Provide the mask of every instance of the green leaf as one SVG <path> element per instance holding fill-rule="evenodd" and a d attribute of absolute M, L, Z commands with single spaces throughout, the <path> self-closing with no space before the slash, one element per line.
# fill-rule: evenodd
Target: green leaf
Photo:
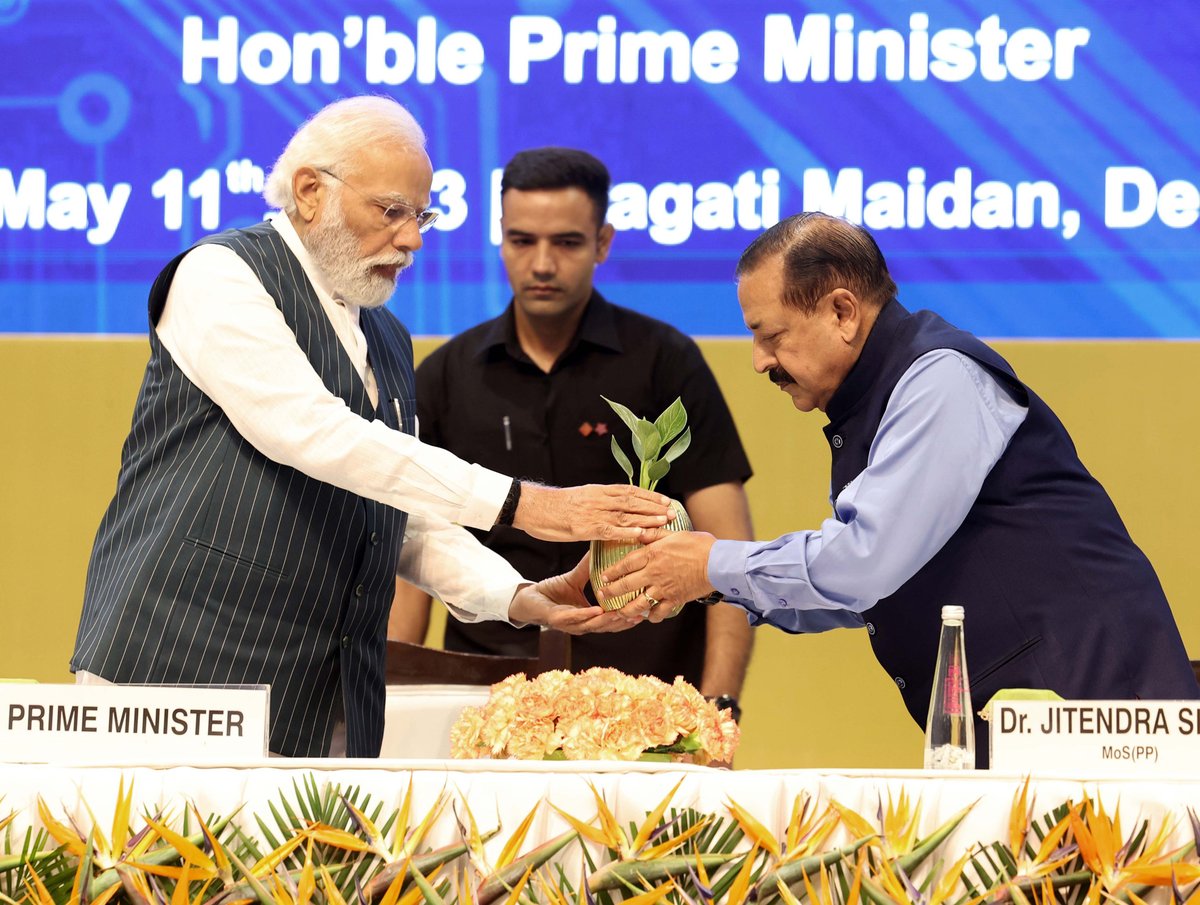
<path fill-rule="evenodd" d="M 648 485 L 645 489 L 653 490 L 658 482 L 668 473 L 671 464 L 669 460 L 665 459 L 660 459 L 651 464 L 647 470 Z"/>
<path fill-rule="evenodd" d="M 636 433 L 636 426 L 639 419 L 630 409 L 623 405 L 607 398 L 602 395 L 601 397 L 618 415 L 630 430 L 632 432 Z"/>
<path fill-rule="evenodd" d="M 480 905 L 487 905 L 501 896 L 507 891 L 511 891 L 528 869 L 538 869 L 556 855 L 579 836 L 574 830 L 570 830 L 539 846 L 492 875 L 479 886 L 476 892 L 476 902 Z"/>
<path fill-rule="evenodd" d="M 85 881 L 92 878 L 93 864 L 95 849 L 94 826 L 89 832 L 83 855 L 80 860 L 79 875 L 81 879 L 80 888 L 80 896 L 82 905 L 86 905 L 118 880 L 116 874 L 111 872 L 111 881 L 106 883 L 102 889 L 97 889 L 94 880 L 90 889 Z"/>
<path fill-rule="evenodd" d="M 662 444 L 662 439 L 653 423 L 645 419 L 639 419 L 633 433 L 633 445 L 634 451 L 639 460 L 644 463 L 651 462 L 656 458 Z"/>
<path fill-rule="evenodd" d="M 402 870 L 417 871 L 428 877 L 438 868 L 464 855 L 468 850 L 466 843 L 458 843 L 408 858 L 404 857 L 377 868 L 368 881 L 363 884 L 365 896 L 368 901 L 374 901 L 383 895 L 397 874 Z M 499 831 L 498 826 L 496 829 L 480 835 L 485 842 L 494 837 Z"/>
<path fill-rule="evenodd" d="M 260 815 L 255 815 L 255 819 L 258 824 L 263 837 L 268 844 L 271 850 L 278 848 L 282 842 L 270 830 L 266 823 Z M 269 802 L 268 805 L 279 825 L 283 826 L 283 821 L 275 807 L 274 802 Z"/>
<path fill-rule="evenodd" d="M 655 423 L 664 445 L 669 442 L 687 426 L 687 414 L 680 397 L 677 397 L 671 404 L 658 418 Z"/>
<path fill-rule="evenodd" d="M 874 905 L 903 905 L 900 902 L 888 895 L 884 889 L 869 877 L 864 876 L 861 881 L 862 900 L 868 901 Z"/>
<path fill-rule="evenodd" d="M 691 432 L 689 427 L 675 442 L 666 452 L 663 457 L 665 461 L 672 462 L 685 452 L 689 446 L 691 441 Z"/>
<path fill-rule="evenodd" d="M 669 462 L 673 461 L 689 447 L 691 435 L 687 423 L 687 415 L 681 400 L 678 396 L 654 422 L 635 416 L 628 407 L 601 396 L 631 430 L 633 455 L 641 467 L 637 469 L 638 475 L 635 483 L 633 459 L 625 458 L 614 437 L 611 447 L 614 457 L 631 482 L 645 489 L 652 489 L 669 470 Z M 663 450 L 674 440 L 666 456 L 662 456 Z M 667 462 L 661 462 L 659 458 L 665 458 Z"/>
<path fill-rule="evenodd" d="M 703 854 L 698 855 L 671 855 L 651 860 L 611 861 L 586 878 L 587 888 L 594 894 L 604 890 L 619 889 L 638 882 L 657 883 L 667 878 L 684 876 L 700 861 L 709 871 L 718 868 L 738 857 L 733 854 Z"/>
<path fill-rule="evenodd" d="M 320 808 L 319 793 L 315 778 L 311 775 L 307 775 L 302 778 L 303 791 L 294 779 L 293 786 L 296 793 L 296 802 L 305 820 L 310 821 L 315 821 L 319 819 L 316 815 Z M 297 828 L 304 825 L 297 822 Z"/>
<path fill-rule="evenodd" d="M 289 802 L 286 798 L 281 797 L 280 802 L 289 823 L 281 824 L 280 827 L 284 836 L 288 836 L 293 829 L 297 829 L 306 825 L 296 814 L 293 810 Z M 303 796 L 293 780 L 293 787 L 299 801 L 303 801 Z"/>
<path fill-rule="evenodd" d="M 420 890 L 427 905 L 445 905 L 445 901 L 435 890 L 424 875 L 420 871 L 410 868 L 410 874 L 415 884 Z"/>
<path fill-rule="evenodd" d="M 633 482 L 633 466 L 628 458 L 620 447 L 615 436 L 611 437 L 611 448 L 613 457 L 626 475 L 631 484 Z"/>
<path fill-rule="evenodd" d="M 139 858 L 139 862 L 156 865 L 169 864 L 180 860 L 180 854 L 173 846 L 164 845 L 154 848 Z M 120 882 L 118 868 L 125 865 L 107 869 L 91 880 L 90 891 L 87 900 L 93 900 L 115 883 Z M 214 836 L 218 836 L 223 831 L 233 817 L 231 815 L 215 822 L 209 827 Z M 201 831 L 185 838 L 194 845 L 199 846 L 206 844 L 204 835 Z M 88 850 L 94 849 L 94 845 L 89 840 Z"/>
<path fill-rule="evenodd" d="M 907 874 L 912 875 L 930 853 L 934 851 L 958 826 L 974 806 L 974 802 L 961 810 L 925 838 L 917 841 L 912 851 L 896 860 L 896 864 Z"/>
<path fill-rule="evenodd" d="M 812 855 L 785 863 L 766 873 L 756 884 L 761 896 L 769 895 L 777 888 L 777 884 L 781 882 L 789 888 L 803 882 L 803 876 L 816 874 L 823 866 L 828 867 L 855 854 L 860 848 L 876 837 L 866 837 L 854 841 L 843 847 Z"/>
<path fill-rule="evenodd" d="M 657 754 L 686 753 L 693 753 L 702 750 L 703 746 L 697 733 L 693 731 L 687 735 L 678 738 L 670 744 L 653 746 L 646 748 L 644 753 Z"/>

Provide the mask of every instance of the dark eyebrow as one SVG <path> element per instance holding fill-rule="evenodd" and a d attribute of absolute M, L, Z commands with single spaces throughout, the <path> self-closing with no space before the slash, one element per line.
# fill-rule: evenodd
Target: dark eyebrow
<path fill-rule="evenodd" d="M 587 240 L 587 235 L 579 231 L 566 231 L 568 232 L 554 233 L 548 237 L 552 239 L 572 239 Z M 535 238 L 536 234 L 514 228 L 505 229 L 504 235 L 515 238 Z"/>

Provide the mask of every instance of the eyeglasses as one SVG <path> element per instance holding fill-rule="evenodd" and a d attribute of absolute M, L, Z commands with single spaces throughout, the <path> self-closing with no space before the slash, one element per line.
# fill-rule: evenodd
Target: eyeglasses
<path fill-rule="evenodd" d="M 434 208 L 417 209 L 407 204 L 399 202 L 386 203 L 378 199 L 370 197 L 331 171 L 321 168 L 320 172 L 336 180 L 382 211 L 382 228 L 396 230 L 415 219 L 419 233 L 425 233 L 439 217 L 440 211 Z"/>

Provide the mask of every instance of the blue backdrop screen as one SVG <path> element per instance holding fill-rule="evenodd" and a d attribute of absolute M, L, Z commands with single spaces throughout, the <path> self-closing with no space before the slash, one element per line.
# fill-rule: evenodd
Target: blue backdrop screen
<path fill-rule="evenodd" d="M 701 335 L 743 334 L 731 273 L 739 253 L 762 228 L 795 211 L 818 208 L 863 223 L 875 232 L 910 307 L 932 307 L 960 325 L 989 337 L 1200 337 L 1200 14 L 1194 1 L 974 0 L 814 2 L 446 0 L 442 3 L 254 0 L 0 0 L 0 332 L 145 332 L 145 291 L 165 260 L 206 233 L 262 218 L 261 179 L 297 125 L 326 102 L 353 93 L 390 93 L 408 105 L 426 129 L 435 170 L 434 203 L 445 212 L 390 303 L 415 333 L 449 335 L 501 311 L 509 296 L 496 245 L 498 170 L 515 150 L 549 143 L 584 147 L 606 161 L 613 175 L 614 253 L 597 278 L 608 296 Z"/>

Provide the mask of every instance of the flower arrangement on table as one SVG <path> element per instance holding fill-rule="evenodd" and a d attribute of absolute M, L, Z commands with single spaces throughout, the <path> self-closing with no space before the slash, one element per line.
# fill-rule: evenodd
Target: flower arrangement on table
<path fill-rule="evenodd" d="M 1098 796 L 1060 800 L 1046 813 L 1031 779 L 1017 785 L 1009 813 L 980 814 L 967 832 L 958 828 L 982 799 L 998 802 L 1002 780 L 988 780 L 976 801 L 929 830 L 924 803 L 892 779 L 878 778 L 875 805 L 863 813 L 808 791 L 821 780 L 799 780 L 796 797 L 745 808 L 731 797 L 717 810 L 699 811 L 685 803 L 696 795 L 676 784 L 654 808 L 636 794 L 622 795 L 622 820 L 593 784 L 594 806 L 576 817 L 556 805 L 550 787 L 521 824 L 484 849 L 483 843 L 502 831 L 477 825 L 480 798 L 443 790 L 423 813 L 411 776 L 383 782 L 376 798 L 361 785 L 319 781 L 317 772 L 298 771 L 268 800 L 256 786 L 254 799 L 221 816 L 201 817 L 193 798 L 213 792 L 210 777 L 195 778 L 191 803 L 183 786 L 153 778 L 154 791 L 134 797 L 133 775 L 121 778 L 113 807 L 93 810 L 79 789 L 77 801 L 43 801 L 8 812 L 0 826 L 0 901 L 13 905 L 246 902 L 279 905 L 383 902 L 500 905 L 504 903 L 706 903 L 710 905 L 834 905 L 966 905 L 970 903 L 1037 903 L 1196 902 L 1200 870 L 1196 863 L 1195 810 L 1161 796 L 1148 815 L 1145 801 L 1108 811 Z M 572 827 L 549 841 L 532 823 L 551 809 Z M 101 796 L 114 777 L 94 777 Z M 596 842 L 581 855 L 568 846 Z M 857 781 L 839 785 L 839 791 L 852 791 Z M 397 802 L 395 785 L 409 789 Z M 568 866 L 584 862 L 583 876 Z"/>
<path fill-rule="evenodd" d="M 731 761 L 741 735 L 728 709 L 721 711 L 681 677 L 670 685 L 652 676 L 633 677 L 614 669 L 597 667 L 575 674 L 558 669 L 529 679 L 521 672 L 492 686 L 489 699 L 483 707 L 467 707 L 451 730 L 451 756 L 457 758 L 489 758 L 595 760 L 688 760 L 700 764 Z"/>

